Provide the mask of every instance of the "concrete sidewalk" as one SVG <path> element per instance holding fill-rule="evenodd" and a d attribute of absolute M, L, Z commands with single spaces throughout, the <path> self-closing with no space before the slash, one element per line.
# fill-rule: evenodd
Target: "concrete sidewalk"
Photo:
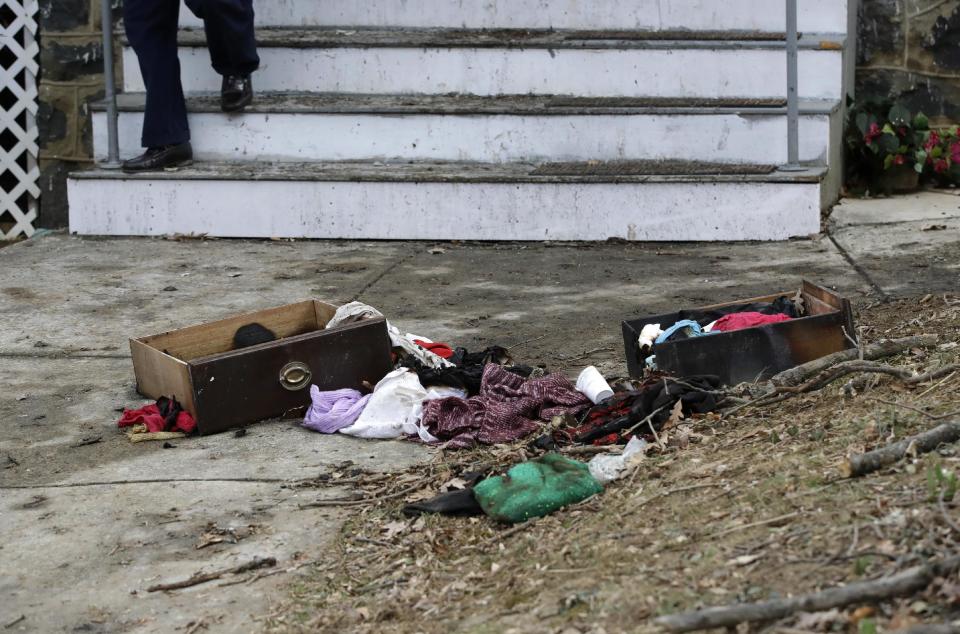
<path fill-rule="evenodd" d="M 146 593 L 146 586 L 240 563 L 254 556 L 275 556 L 283 565 L 299 552 L 309 559 L 321 557 L 344 515 L 333 509 L 296 510 L 298 503 L 345 492 L 287 487 L 284 482 L 330 473 L 345 459 L 370 470 L 394 470 L 429 459 L 430 451 L 411 443 L 363 441 L 302 431 L 292 420 L 260 423 L 241 438 L 228 434 L 173 442 L 175 449 L 156 443 L 131 444 L 114 429 L 119 408 L 138 403 L 126 339 L 313 296 L 336 303 L 359 299 L 377 307 L 402 328 L 473 349 L 494 343 L 513 347 L 519 360 L 573 373 L 592 362 L 607 374 L 625 374 L 619 323 L 624 318 L 795 288 L 802 277 L 836 288 L 860 307 L 887 298 L 960 289 L 960 196 L 933 192 L 885 200 L 844 202 L 833 211 L 827 235 L 787 243 L 647 244 L 324 242 L 173 241 L 137 239 L 82 239 L 58 234 L 0 249 L 0 422 L 0 501 L 0 626 L 24 616 L 10 631 L 171 631 L 202 619 L 212 631 L 248 631 L 258 628 L 250 619 L 268 613 L 285 575 L 270 577 L 251 586 L 206 584 L 172 594 Z M 234 545 L 225 543 L 198 550 L 194 546 L 210 522 L 223 527 L 254 526 L 252 535 Z M 100 443 L 79 444 L 99 435 Z"/>

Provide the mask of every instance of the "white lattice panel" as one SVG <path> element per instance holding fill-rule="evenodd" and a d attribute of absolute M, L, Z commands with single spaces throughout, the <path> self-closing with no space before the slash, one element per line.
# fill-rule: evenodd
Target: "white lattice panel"
<path fill-rule="evenodd" d="M 39 195 L 38 132 L 36 123 L 37 101 L 38 45 L 36 41 L 38 0 L 0 0 L 0 238 L 9 239 L 32 235 L 35 230 L 33 224 L 37 217 Z"/>

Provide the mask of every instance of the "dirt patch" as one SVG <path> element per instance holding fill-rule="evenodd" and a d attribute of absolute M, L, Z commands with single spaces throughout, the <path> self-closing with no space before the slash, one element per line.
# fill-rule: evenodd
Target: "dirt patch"
<path fill-rule="evenodd" d="M 957 470 L 957 448 L 950 445 L 857 480 L 842 479 L 838 467 L 845 457 L 936 426 L 931 416 L 960 410 L 959 375 L 909 388 L 888 377 L 872 378 L 858 390 L 842 389 L 844 379 L 817 392 L 727 418 L 711 415 L 687 422 L 685 440 L 647 458 L 634 473 L 586 502 L 512 530 L 484 518 L 403 517 L 399 510 L 404 500 L 433 493 L 456 476 L 478 467 L 505 466 L 533 455 L 523 445 L 456 453 L 437 452 L 432 463 L 362 487 L 367 496 L 391 496 L 373 505 L 359 505 L 327 559 L 305 570 L 267 621 L 270 631 L 441 632 L 618 632 L 651 629 L 653 617 L 704 606 L 783 597 L 887 575 L 956 550 L 960 512 L 949 499 L 941 505 L 938 497 L 947 495 L 935 474 Z M 915 350 L 886 361 L 892 365 L 921 371 L 960 361 L 956 330 L 960 322 L 960 302 L 954 297 L 932 296 L 863 308 L 859 319 L 867 340 L 932 333 L 941 335 L 939 348 Z M 788 618 L 777 625 L 808 631 L 891 631 L 917 623 L 946 622 L 960 617 L 960 586 L 957 579 L 938 579 L 923 593 L 879 604 L 855 603 L 847 609 Z"/>

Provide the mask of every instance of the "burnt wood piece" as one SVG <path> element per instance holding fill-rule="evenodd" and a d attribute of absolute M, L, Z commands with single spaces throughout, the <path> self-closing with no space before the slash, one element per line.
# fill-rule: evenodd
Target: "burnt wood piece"
<path fill-rule="evenodd" d="M 715 374 L 727 385 L 763 380 L 782 371 L 835 352 L 854 347 L 843 331 L 854 338 L 852 310 L 847 300 L 820 286 L 804 281 L 801 294 L 808 312 L 807 316 L 780 323 L 659 344 L 654 347 L 658 369 L 679 376 Z M 624 321 L 622 326 L 629 373 L 635 378 L 643 375 L 644 363 L 637 340 L 642 329 L 646 324 L 659 323 L 665 328 L 679 321 L 679 312 Z M 796 292 L 785 292 L 771 295 L 704 307 L 695 310 L 705 311 L 760 302 L 771 302 L 781 296 L 793 297 Z"/>
<path fill-rule="evenodd" d="M 305 407 L 310 404 L 309 387 L 313 383 L 323 390 L 350 388 L 361 390 L 364 382 L 375 384 L 391 370 L 391 348 L 384 318 L 376 318 L 328 330 L 319 330 L 243 349 L 191 360 L 188 364 L 192 383 L 199 431 L 203 434 L 215 433 Z M 287 374 L 285 386 L 280 376 L 285 369 Z"/>

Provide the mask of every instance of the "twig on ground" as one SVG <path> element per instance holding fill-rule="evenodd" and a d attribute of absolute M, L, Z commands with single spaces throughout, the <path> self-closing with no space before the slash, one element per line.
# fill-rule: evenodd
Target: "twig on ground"
<path fill-rule="evenodd" d="M 204 619 L 200 619 L 191 624 L 186 631 L 185 634 L 195 634 L 200 628 L 208 629 L 208 625 Z"/>
<path fill-rule="evenodd" d="M 566 362 L 575 360 L 603 351 L 607 351 L 612 348 L 609 346 L 601 347 L 586 351 L 582 353 L 568 357 L 560 357 L 560 361 Z"/>
<path fill-rule="evenodd" d="M 794 512 L 765 520 L 732 527 L 710 535 L 707 537 L 713 539 L 730 534 L 734 532 L 751 528 L 773 524 L 797 517 L 802 514 L 799 512 Z"/>
<path fill-rule="evenodd" d="M 85 437 L 75 443 L 70 445 L 71 448 L 77 448 L 94 444 L 100 443 L 102 440 L 102 436 L 99 435 L 95 436 Z"/>
<path fill-rule="evenodd" d="M 950 422 L 941 425 L 929 431 L 906 438 L 900 441 L 866 453 L 850 456 L 845 459 L 840 468 L 843 475 L 847 478 L 858 477 L 870 473 L 897 462 L 907 455 L 908 451 L 914 451 L 918 454 L 931 452 L 935 450 L 942 444 L 949 444 L 960 440 L 960 422 Z"/>
<path fill-rule="evenodd" d="M 217 587 L 225 587 L 233 585 L 245 584 L 249 585 L 264 578 L 280 574 L 296 571 L 305 566 L 316 564 L 319 560 L 309 560 L 290 567 L 277 569 L 269 571 L 263 571 L 251 577 L 222 583 L 217 585 Z"/>
<path fill-rule="evenodd" d="M 167 591 L 185 588 L 197 585 L 218 579 L 229 574 L 238 574 L 262 568 L 275 566 L 277 562 L 276 558 L 272 557 L 260 558 L 258 557 L 246 563 L 229 568 L 207 573 L 197 573 L 186 580 L 164 584 L 160 584 L 148 587 L 147 592 Z"/>
<path fill-rule="evenodd" d="M 666 406 L 662 406 L 653 412 L 635 425 L 620 434 L 622 437 L 632 433 L 645 424 L 649 424 L 657 445 L 662 448 L 663 446 L 656 431 L 653 427 L 652 422 L 652 418 L 659 413 L 664 410 Z"/>
<path fill-rule="evenodd" d="M 681 632 L 734 626 L 743 622 L 772 621 L 784 618 L 800 611 L 809 612 L 820 612 L 853 604 L 877 602 L 895 597 L 908 595 L 927 587 L 937 576 L 948 576 L 960 568 L 960 555 L 915 567 L 894 575 L 874 580 L 854 583 L 811 594 L 762 602 L 713 607 L 691 612 L 665 616 L 656 619 L 655 623 L 672 632 Z"/>
<path fill-rule="evenodd" d="M 504 540 L 514 535 L 527 529 L 536 524 L 536 519 L 532 520 L 528 520 L 509 529 L 498 533 L 486 541 L 486 545 L 495 544 Z"/>
<path fill-rule="evenodd" d="M 534 342 L 539 341 L 547 337 L 547 334 L 531 339 L 507 346 L 503 347 L 508 350 L 512 350 Z"/>
<path fill-rule="evenodd" d="M 939 387 L 948 382 L 956 375 L 956 372 L 949 375 L 923 392 L 916 397 L 919 399 L 925 396 Z"/>
<path fill-rule="evenodd" d="M 853 349 L 837 352 L 779 373 L 771 378 L 774 385 L 783 386 L 798 385 L 808 378 L 838 363 L 855 359 L 871 361 L 893 356 L 907 350 L 914 348 L 926 348 L 935 346 L 938 341 L 938 335 L 923 335 L 883 341 L 865 346 L 861 358 L 859 349 Z"/>
<path fill-rule="evenodd" d="M 407 494 L 423 486 L 423 483 L 419 482 L 397 492 L 387 495 L 370 498 L 356 499 L 340 499 L 320 500 L 312 503 L 302 504 L 298 506 L 299 510 L 332 506 L 353 506 L 370 504 L 393 499 Z"/>
<path fill-rule="evenodd" d="M 26 619 L 26 614 L 21 614 L 20 616 L 9 622 L 4 625 L 4 629 L 9 629 Z"/>
<path fill-rule="evenodd" d="M 612 445 L 597 446 L 591 445 L 586 445 L 584 446 L 574 446 L 564 447 L 560 449 L 560 452 L 569 455 L 591 455 L 607 453 L 612 453 L 620 446 Z"/>
<path fill-rule="evenodd" d="M 887 405 L 899 407 L 913 411 L 922 415 L 932 420 L 942 420 L 960 415 L 960 410 L 955 411 L 940 415 L 933 415 L 919 408 L 909 405 L 892 401 L 890 401 L 874 397 L 870 399 Z"/>
<path fill-rule="evenodd" d="M 852 344 L 857 352 L 856 358 L 861 361 L 863 361 L 865 356 L 864 348 L 862 340 L 862 326 L 861 328 L 860 337 L 861 337 L 860 341 L 853 338 L 850 333 L 847 332 L 846 328 L 842 326 L 841 328 L 845 338 Z"/>
<path fill-rule="evenodd" d="M 632 508 L 627 509 L 621 513 L 621 516 L 627 516 L 639 510 L 643 507 L 660 498 L 667 497 L 675 494 L 699 489 L 720 487 L 725 486 L 726 482 L 712 482 L 685 486 L 657 493 L 653 495 L 649 498 L 632 506 Z"/>

